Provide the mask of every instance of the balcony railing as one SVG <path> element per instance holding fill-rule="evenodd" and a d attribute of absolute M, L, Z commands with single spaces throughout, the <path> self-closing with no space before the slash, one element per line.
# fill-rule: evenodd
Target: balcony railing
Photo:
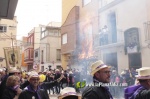
<path fill-rule="evenodd" d="M 101 12 L 116 5 L 123 1 L 126 1 L 124 0 L 100 0 L 99 4 L 100 8 L 99 7 L 99 12 Z"/>
<path fill-rule="evenodd" d="M 114 47 L 122 45 L 123 47 L 124 43 L 124 38 L 123 31 L 121 31 L 117 33 L 117 38 L 116 36 L 114 40 L 112 36 L 113 35 L 103 34 L 104 35 L 99 34 L 96 36 L 95 41 L 96 42 L 95 47 L 96 47 L 100 48 L 98 47 L 103 48 Z"/>

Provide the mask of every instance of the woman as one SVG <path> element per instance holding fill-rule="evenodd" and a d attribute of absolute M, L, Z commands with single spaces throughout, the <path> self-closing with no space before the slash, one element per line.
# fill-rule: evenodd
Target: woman
<path fill-rule="evenodd" d="M 20 87 L 20 78 L 17 76 L 11 75 L 13 76 L 9 76 L 6 82 L 6 90 L 5 88 L 4 92 L 2 96 L 2 99 L 18 99 L 18 97 L 22 90 L 18 87 Z"/>

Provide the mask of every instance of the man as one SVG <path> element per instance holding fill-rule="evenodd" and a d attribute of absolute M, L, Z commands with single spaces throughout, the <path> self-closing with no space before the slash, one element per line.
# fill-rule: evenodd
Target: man
<path fill-rule="evenodd" d="M 143 67 L 141 68 L 136 70 L 138 73 L 139 74 L 135 76 L 136 78 L 139 82 L 139 84 L 127 87 L 125 90 L 125 99 L 150 99 L 150 67 Z"/>
<path fill-rule="evenodd" d="M 93 76 L 93 81 L 100 84 L 99 86 L 92 86 L 91 88 L 91 86 L 85 89 L 82 94 L 82 99 L 113 99 L 112 96 L 109 91 L 107 87 L 106 87 L 101 84 L 109 83 L 110 81 L 110 69 L 111 67 L 106 65 L 100 60 L 98 61 L 97 61 L 91 65 L 91 69 L 92 69 L 91 75 Z"/>
<path fill-rule="evenodd" d="M 29 85 L 25 88 L 24 89 L 20 95 L 18 99 L 49 99 L 49 97 L 47 91 L 48 89 L 54 86 L 61 80 L 62 80 L 63 76 L 62 76 L 58 79 L 54 81 L 50 82 L 41 82 L 44 81 L 44 79 L 41 81 L 42 77 L 41 79 L 39 78 L 43 76 L 39 76 L 37 72 L 36 71 L 32 71 L 29 73 L 29 77 L 28 79 Z"/>
<path fill-rule="evenodd" d="M 40 88 L 39 83 L 40 78 L 39 77 L 38 73 L 34 71 L 33 70 L 30 74 L 29 79 L 28 79 L 30 84 L 25 88 L 26 89 L 22 91 L 18 99 L 49 99 L 48 93 L 43 89 Z"/>
<path fill-rule="evenodd" d="M 56 69 L 55 71 L 54 80 L 55 80 L 61 77 L 61 74 L 59 69 Z M 59 94 L 60 92 L 60 83 L 57 83 L 56 87 L 55 85 L 56 94 Z"/>

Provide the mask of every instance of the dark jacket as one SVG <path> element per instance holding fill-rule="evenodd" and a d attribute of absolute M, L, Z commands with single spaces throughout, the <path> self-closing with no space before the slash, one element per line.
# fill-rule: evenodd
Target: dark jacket
<path fill-rule="evenodd" d="M 144 86 L 140 85 L 132 85 L 134 86 L 130 86 L 126 88 L 125 89 L 125 93 L 124 91 L 125 95 L 125 99 L 150 99 L 150 90 L 146 89 Z"/>
<path fill-rule="evenodd" d="M 2 99 L 2 94 L 4 91 L 6 87 L 6 83 L 8 76 L 7 74 L 3 79 L 3 80 L 0 85 L 0 99 Z"/>
<path fill-rule="evenodd" d="M 137 94 L 135 99 L 150 99 L 150 90 L 143 90 Z"/>
<path fill-rule="evenodd" d="M 34 91 L 31 86 L 31 85 L 28 86 L 23 90 L 19 96 L 19 98 L 17 99 L 33 99 L 34 96 L 34 99 L 49 99 L 49 97 L 47 91 L 45 91 L 45 90 L 40 88 L 39 86 L 37 90 L 38 91 Z"/>
<path fill-rule="evenodd" d="M 14 98 L 17 93 L 16 91 L 10 88 L 6 88 L 3 93 L 2 96 L 2 98 L 0 99 L 14 99 Z"/>
<path fill-rule="evenodd" d="M 82 99 L 113 99 L 107 88 L 101 86 L 99 87 L 88 87 L 83 91 L 82 95 Z"/>

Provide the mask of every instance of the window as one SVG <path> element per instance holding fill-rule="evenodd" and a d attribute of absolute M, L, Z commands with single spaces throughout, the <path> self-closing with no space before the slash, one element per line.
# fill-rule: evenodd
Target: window
<path fill-rule="evenodd" d="M 30 49 L 30 55 L 32 59 L 33 57 L 33 49 Z"/>
<path fill-rule="evenodd" d="M 0 32 L 7 32 L 7 26 L 5 25 L 0 25 Z"/>
<path fill-rule="evenodd" d="M 109 4 L 114 1 L 116 0 L 100 0 L 100 8 L 105 6 Z"/>
<path fill-rule="evenodd" d="M 49 35 L 48 34 L 48 31 L 45 31 L 45 36 Z"/>
<path fill-rule="evenodd" d="M 91 2 L 91 0 L 83 0 L 83 6 L 84 6 Z"/>
<path fill-rule="evenodd" d="M 41 34 L 41 38 L 42 38 L 46 35 L 45 34 L 43 31 Z"/>
<path fill-rule="evenodd" d="M 30 39 L 30 44 L 33 45 L 33 36 L 31 36 Z"/>
<path fill-rule="evenodd" d="M 28 57 L 28 50 L 26 50 L 25 53 L 25 59 L 29 58 Z"/>
<path fill-rule="evenodd" d="M 67 34 L 63 34 L 62 37 L 62 44 L 66 44 L 67 42 Z"/>
<path fill-rule="evenodd" d="M 57 56 L 57 61 L 60 61 L 61 59 L 61 49 L 57 49 L 57 54 L 56 52 Z"/>
<path fill-rule="evenodd" d="M 38 51 L 35 51 L 35 58 L 38 57 Z"/>
<path fill-rule="evenodd" d="M 112 13 L 108 14 L 108 24 L 109 28 L 108 26 L 110 33 L 108 33 L 109 39 L 111 44 L 112 43 L 116 43 L 117 41 L 117 33 L 116 20 L 116 13 L 114 12 L 110 12 Z"/>
<path fill-rule="evenodd" d="M 53 35 L 53 30 L 49 30 L 49 35 Z"/>
<path fill-rule="evenodd" d="M 45 63 L 43 61 L 43 53 L 44 51 L 42 49 L 41 54 L 41 64 Z"/>

